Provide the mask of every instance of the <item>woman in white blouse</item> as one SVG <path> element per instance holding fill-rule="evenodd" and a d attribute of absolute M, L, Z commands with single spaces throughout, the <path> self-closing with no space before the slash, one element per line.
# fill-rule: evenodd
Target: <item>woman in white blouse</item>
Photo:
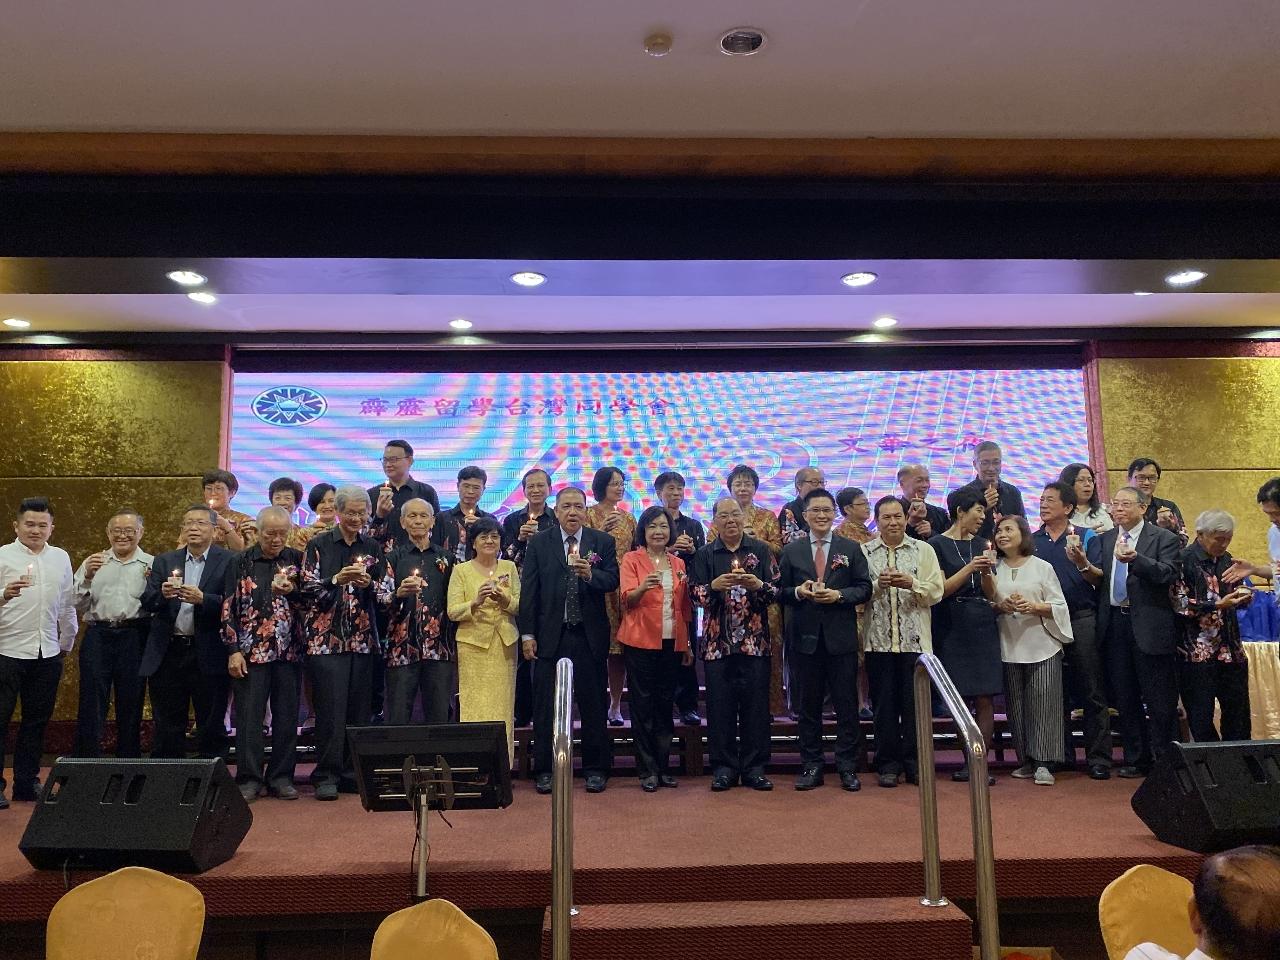
<path fill-rule="evenodd" d="M 1050 563 L 1035 556 L 1031 532 L 1024 516 L 1009 516 L 1000 521 L 993 540 L 1000 556 L 996 570 L 995 592 L 1009 724 L 1021 765 L 1011 774 L 1018 779 L 1033 779 L 1037 785 L 1053 785 L 1055 780 L 1050 768 L 1062 755 L 1063 738 L 1062 675 L 1063 644 L 1073 641 L 1069 611 L 1056 573 Z"/>

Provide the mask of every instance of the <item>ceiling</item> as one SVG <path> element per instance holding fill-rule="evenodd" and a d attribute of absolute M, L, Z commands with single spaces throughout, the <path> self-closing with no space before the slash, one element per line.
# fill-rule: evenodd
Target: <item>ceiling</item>
<path fill-rule="evenodd" d="M 1084 0 L 1054 4 L 1013 0 L 815 0 L 787 7 L 765 0 L 656 0 L 643 4 L 548 0 L 531 3 L 340 3 L 333 0 L 228 0 L 200 7 L 153 0 L 53 0 L 5 6 L 5 55 L 0 61 L 0 130 L 531 135 L 825 137 L 1274 137 L 1280 135 L 1279 4 L 1268 0 Z M 716 48 L 721 31 L 748 24 L 764 29 L 770 40 L 755 57 L 728 58 Z M 642 38 L 658 28 L 674 35 L 673 52 L 659 60 L 643 53 Z"/>

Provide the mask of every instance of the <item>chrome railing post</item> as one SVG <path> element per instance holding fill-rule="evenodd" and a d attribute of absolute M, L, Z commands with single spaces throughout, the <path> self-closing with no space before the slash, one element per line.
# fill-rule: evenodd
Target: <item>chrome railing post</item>
<path fill-rule="evenodd" d="M 571 918 L 577 912 L 573 905 L 572 742 L 572 711 L 573 665 L 569 658 L 561 658 L 556 665 L 553 724 L 552 837 L 552 896 L 551 935 L 553 960 L 569 960 Z"/>
<path fill-rule="evenodd" d="M 968 759 L 975 877 L 976 906 L 981 960 L 1000 960 L 998 908 L 995 884 L 994 855 L 987 749 L 977 724 L 940 661 L 933 654 L 921 654 L 915 667 L 914 682 L 921 806 L 922 840 L 925 892 L 921 902 L 929 907 L 947 904 L 941 890 L 941 862 L 938 832 L 931 703 L 931 686 L 936 686 L 954 721 Z"/>

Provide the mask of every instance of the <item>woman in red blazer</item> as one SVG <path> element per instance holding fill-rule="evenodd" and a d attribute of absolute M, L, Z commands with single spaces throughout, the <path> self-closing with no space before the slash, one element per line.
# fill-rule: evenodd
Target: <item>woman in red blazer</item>
<path fill-rule="evenodd" d="M 692 662 L 688 633 L 690 603 L 685 563 L 667 548 L 671 540 L 671 524 L 663 506 L 653 506 L 642 513 L 637 524 L 635 548 L 621 558 L 619 595 L 622 601 L 622 616 L 617 636 L 623 650 L 631 708 L 631 721 L 636 751 L 637 769 L 643 790 L 651 793 L 662 787 L 677 787 L 677 780 L 667 771 L 673 734 L 673 705 L 677 664 Z"/>

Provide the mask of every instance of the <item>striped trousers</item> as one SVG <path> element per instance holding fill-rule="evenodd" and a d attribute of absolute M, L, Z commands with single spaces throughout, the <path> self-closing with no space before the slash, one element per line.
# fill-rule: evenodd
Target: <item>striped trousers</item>
<path fill-rule="evenodd" d="M 1063 742 L 1062 671 L 1063 655 L 1059 652 L 1047 660 L 1029 664 L 1007 662 L 1003 663 L 1008 722 L 1020 762 L 1038 765 L 1052 765 L 1061 759 Z"/>

